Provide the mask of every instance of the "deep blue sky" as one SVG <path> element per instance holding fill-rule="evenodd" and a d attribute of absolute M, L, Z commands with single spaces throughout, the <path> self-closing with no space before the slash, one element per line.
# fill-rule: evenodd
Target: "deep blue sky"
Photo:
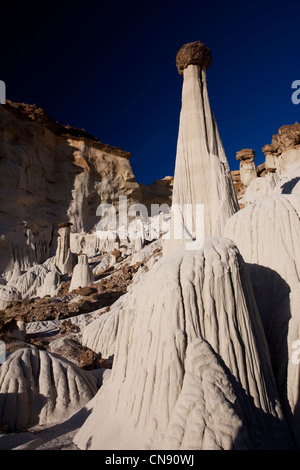
<path fill-rule="evenodd" d="M 300 105 L 294 105 L 291 100 L 291 85 L 294 80 L 300 80 L 300 0 L 193 1 L 93 1 L 85 0 L 79 8 L 73 1 L 23 2 L 19 4 L 1 2 L 1 49 L 0 78 L 6 82 L 8 99 L 19 102 L 34 103 L 42 107 L 57 121 L 85 129 L 99 138 L 102 142 L 123 148 L 132 153 L 131 162 L 137 181 L 147 183 L 174 173 L 174 169 L 181 98 L 182 78 L 177 72 L 175 64 L 176 53 L 184 43 L 201 39 L 212 51 L 213 61 L 207 73 L 209 97 L 231 169 L 238 169 L 238 163 L 235 159 L 236 152 L 242 148 L 253 148 L 256 153 L 256 164 L 265 160 L 260 148 L 268 143 L 281 125 L 293 123 L 300 120 Z"/>

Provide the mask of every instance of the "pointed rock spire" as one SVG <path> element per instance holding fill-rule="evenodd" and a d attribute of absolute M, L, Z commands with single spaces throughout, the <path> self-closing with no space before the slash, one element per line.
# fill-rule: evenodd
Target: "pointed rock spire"
<path fill-rule="evenodd" d="M 226 220 L 238 210 L 238 204 L 228 163 L 218 131 L 215 119 L 212 113 L 209 102 L 206 81 L 206 70 L 211 62 L 211 52 L 202 42 L 187 43 L 177 52 L 176 62 L 179 73 L 183 76 L 182 101 L 177 148 L 173 196 L 173 209 L 176 205 L 180 208 L 185 228 L 186 224 L 184 217 L 184 207 L 187 203 L 192 205 L 192 227 L 196 228 L 196 216 L 197 204 L 204 204 L 204 236 L 219 236 L 222 232 Z M 182 246 L 182 242 L 175 241 L 171 226 L 171 240 L 166 243 L 165 252 L 169 253 Z"/>

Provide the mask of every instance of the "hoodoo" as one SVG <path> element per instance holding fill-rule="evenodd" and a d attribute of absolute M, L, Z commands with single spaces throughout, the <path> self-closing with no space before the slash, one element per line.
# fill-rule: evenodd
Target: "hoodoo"
<path fill-rule="evenodd" d="M 236 153 L 236 159 L 241 162 L 240 163 L 240 174 L 241 182 L 246 186 L 248 186 L 255 178 L 256 180 L 257 174 L 255 164 L 254 162 L 255 154 L 254 150 L 250 149 L 243 149 Z"/>
<path fill-rule="evenodd" d="M 211 60 L 210 50 L 200 42 L 186 44 L 177 55 L 177 66 L 184 79 L 174 184 L 171 236 L 164 244 L 165 255 L 147 274 L 133 285 L 122 304 L 88 326 L 84 336 L 95 330 L 92 347 L 103 348 L 103 338 L 115 338 L 114 351 L 105 351 L 114 355 L 113 369 L 110 378 L 87 406 L 89 416 L 73 440 L 80 449 L 166 449 L 175 450 L 258 449 L 283 449 L 292 447 L 288 429 L 284 419 L 274 378 L 266 339 L 255 301 L 251 284 L 244 261 L 233 241 L 217 236 L 223 229 L 227 220 L 237 211 L 238 206 L 227 161 L 209 104 L 206 85 L 206 70 Z M 176 239 L 176 209 L 181 215 L 186 234 L 192 233 L 197 221 L 197 204 L 204 208 L 204 245 L 191 244 L 185 251 L 185 239 Z M 188 204 L 192 210 L 185 221 L 185 210 Z M 187 223 L 193 222 L 192 231 Z"/>
<path fill-rule="evenodd" d="M 197 230 L 197 212 L 200 205 L 204 205 L 204 236 L 219 236 L 222 232 L 226 220 L 238 210 L 238 204 L 228 163 L 219 134 L 214 116 L 211 110 L 208 96 L 206 80 L 206 71 L 211 63 L 211 52 L 202 42 L 198 41 L 186 44 L 177 52 L 176 63 L 178 71 L 183 77 L 182 100 L 178 138 L 174 181 L 173 200 L 173 221 L 170 238 L 165 247 L 165 253 L 169 254 L 181 246 L 182 242 L 177 241 L 176 228 L 174 224 L 175 217 L 174 210 L 183 218 L 183 228 L 188 226 L 184 212 L 187 204 L 191 204 L 192 212 L 187 232 L 189 232 L 194 238 Z"/>
<path fill-rule="evenodd" d="M 70 226 L 73 224 L 66 223 L 60 225 L 58 242 L 56 254 L 56 264 L 62 275 L 63 274 L 71 274 L 73 267 L 73 263 L 72 254 L 70 248 Z"/>
<path fill-rule="evenodd" d="M 78 258 L 78 263 L 75 267 L 73 273 L 71 282 L 70 287 L 70 291 L 71 291 L 79 287 L 84 287 L 89 285 L 94 281 L 93 274 L 92 270 L 88 263 L 88 258 L 86 254 L 81 254 Z"/>

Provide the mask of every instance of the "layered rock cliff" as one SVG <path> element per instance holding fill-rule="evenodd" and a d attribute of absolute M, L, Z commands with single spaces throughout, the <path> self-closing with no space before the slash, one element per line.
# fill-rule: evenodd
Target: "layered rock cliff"
<path fill-rule="evenodd" d="M 0 107 L 0 197 L 2 204 L 0 215 L 0 272 L 6 273 L 18 270 L 25 271 L 36 263 L 42 263 L 56 252 L 59 224 L 68 221 L 71 225 L 71 233 L 86 234 L 93 232 L 99 219 L 96 214 L 97 207 L 102 203 L 113 204 L 118 212 L 119 196 L 126 196 L 128 204 L 144 202 L 149 205 L 153 202 L 170 202 L 172 178 L 146 186 L 137 184 L 130 163 L 130 153 L 118 148 L 104 144 L 84 130 L 58 124 L 41 109 L 34 105 L 19 104 L 8 101 L 6 105 Z"/>
<path fill-rule="evenodd" d="M 67 220 L 71 222 L 75 232 L 90 232 L 97 222 L 96 209 L 101 202 L 116 203 L 119 195 L 125 195 L 135 202 L 140 195 L 139 187 L 135 180 L 129 161 L 130 154 L 119 149 L 104 145 L 83 131 L 68 127 L 61 126 L 51 119 L 40 109 L 35 106 L 10 103 L 0 108 L 0 196 L 2 203 L 0 223 L 1 229 L 1 253 L 5 252 L 7 256 L 1 257 L 1 272 L 11 270 L 16 260 L 23 271 L 36 262 L 41 263 L 55 253 L 58 224 Z"/>

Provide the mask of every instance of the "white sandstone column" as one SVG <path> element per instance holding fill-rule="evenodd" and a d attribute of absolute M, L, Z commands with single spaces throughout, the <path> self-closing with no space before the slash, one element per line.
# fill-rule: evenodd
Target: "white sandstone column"
<path fill-rule="evenodd" d="M 210 50 L 202 43 L 198 41 L 183 46 L 176 55 L 176 62 L 179 73 L 183 75 L 182 102 L 178 138 L 172 204 L 180 208 L 183 214 L 185 204 L 192 204 L 192 216 L 194 233 L 196 226 L 196 215 L 197 205 L 204 204 L 204 237 L 221 236 L 226 220 L 238 210 L 238 204 L 229 167 L 214 117 L 211 111 L 208 97 L 206 81 L 206 70 L 211 62 Z M 174 240 L 176 236 L 172 230 L 174 219 L 174 213 L 171 224 L 170 240 L 165 241 L 164 253 L 168 254 L 185 246 L 186 240 Z"/>
<path fill-rule="evenodd" d="M 73 271 L 71 282 L 69 290 L 71 293 L 71 291 L 80 287 L 86 287 L 94 282 L 94 278 L 92 269 L 88 263 L 88 258 L 86 254 L 81 254 L 78 258 L 78 263 L 75 267 Z"/>
<path fill-rule="evenodd" d="M 67 274 L 71 274 L 73 267 L 73 259 L 72 254 L 70 248 L 70 227 L 71 223 L 60 224 L 60 229 L 58 230 L 59 236 L 57 244 L 56 257 L 56 263 L 55 261 L 57 267 L 60 271 L 62 275 Z"/>
<path fill-rule="evenodd" d="M 236 153 L 236 159 L 240 161 L 240 177 L 241 181 L 245 186 L 249 186 L 252 181 L 257 178 L 257 173 L 254 161 L 255 155 L 255 154 L 254 150 L 250 149 L 243 149 Z"/>

